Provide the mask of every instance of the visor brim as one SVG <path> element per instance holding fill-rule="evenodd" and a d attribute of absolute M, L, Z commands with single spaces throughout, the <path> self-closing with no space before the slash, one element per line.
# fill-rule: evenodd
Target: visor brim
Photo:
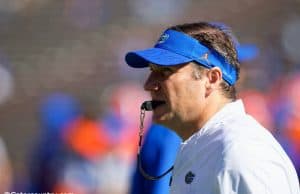
<path fill-rule="evenodd" d="M 141 68 L 148 67 L 150 63 L 163 66 L 170 66 L 182 64 L 187 63 L 193 61 L 193 59 L 174 53 L 164 49 L 158 48 L 150 48 L 150 49 L 135 51 L 130 52 L 126 54 L 125 59 L 125 60 L 129 66 L 136 68 Z"/>

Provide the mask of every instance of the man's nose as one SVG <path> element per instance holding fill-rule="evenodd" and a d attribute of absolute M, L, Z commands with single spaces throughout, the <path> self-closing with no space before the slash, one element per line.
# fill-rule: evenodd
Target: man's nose
<path fill-rule="evenodd" d="M 155 91 L 159 90 L 159 83 L 158 79 L 156 79 L 153 73 L 154 72 L 151 72 L 148 78 L 144 84 L 144 90 L 147 91 Z"/>

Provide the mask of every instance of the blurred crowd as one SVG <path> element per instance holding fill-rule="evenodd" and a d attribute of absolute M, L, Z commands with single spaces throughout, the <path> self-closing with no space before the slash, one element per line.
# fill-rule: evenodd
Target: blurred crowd
<path fill-rule="evenodd" d="M 11 173 L 8 158 L 5 152 L 4 144 L 0 140 L 0 169 L 1 167 L 0 191 L 12 191 L 40 193 L 44 192 L 63 193 L 89 194 L 96 193 L 122 193 L 126 192 L 136 154 L 138 138 L 137 132 L 139 113 L 139 107 L 135 104 L 141 104 L 147 97 L 137 84 L 129 83 L 124 83 L 110 88 L 106 91 L 108 107 L 109 107 L 101 117 L 92 116 L 85 112 L 78 99 L 67 93 L 59 92 L 51 94 L 42 99 L 39 104 L 38 115 L 40 130 L 38 135 L 34 141 L 34 145 L 31 151 L 27 165 L 28 169 L 28 175 L 27 179 L 23 179 L 21 184 L 13 184 L 11 177 Z M 149 122 L 149 118 L 145 122 L 145 127 L 147 127 Z"/>
<path fill-rule="evenodd" d="M 105 92 L 107 107 L 103 114 L 96 117 L 90 115 L 85 112 L 78 99 L 67 93 L 53 93 L 41 99 L 38 112 L 40 129 L 39 134 L 34 141 L 34 146 L 30 153 L 28 164 L 28 179 L 24 180 L 22 184 L 13 183 L 13 175 L 9 158 L 7 155 L 4 143 L 0 140 L 0 163 L 1 173 L 0 187 L 1 191 L 11 190 L 15 191 L 42 192 L 67 192 L 79 194 L 106 193 L 115 194 L 128 193 L 135 183 L 140 187 L 139 182 L 132 182 L 136 166 L 136 156 L 138 139 L 139 115 L 139 105 L 148 97 L 142 90 L 139 83 L 121 83 L 110 88 Z M 272 134 L 277 138 L 291 158 L 297 169 L 298 175 L 300 175 L 300 72 L 294 72 L 278 79 L 268 90 L 262 91 L 256 88 L 241 87 L 239 95 L 244 101 L 247 112 L 252 115 L 267 128 L 271 130 Z M 160 142 L 167 142 L 172 148 L 159 153 L 161 155 L 169 153 L 166 168 L 174 161 L 176 153 L 172 150 L 176 151 L 180 143 L 178 139 L 167 141 L 167 136 L 162 135 L 166 129 L 158 128 L 152 130 L 152 142 L 148 146 L 149 151 L 142 158 L 150 163 L 148 167 L 150 173 L 155 172 L 153 168 L 157 165 L 157 161 L 150 153 Z M 150 113 L 146 118 L 145 129 L 150 127 Z M 247 72 L 244 72 L 242 79 L 247 79 Z M 170 181 L 166 178 L 164 182 Z"/>
<path fill-rule="evenodd" d="M 34 192 L 70 192 L 76 194 L 114 194 L 135 193 L 137 180 L 136 157 L 140 119 L 140 104 L 149 98 L 142 88 L 145 72 L 135 73 L 125 65 L 124 56 L 127 51 L 150 46 L 157 35 L 154 31 L 176 23 L 204 20 L 221 21 L 233 27 L 239 40 L 246 43 L 239 54 L 242 62 L 242 69 L 239 87 L 239 97 L 243 99 L 247 112 L 253 116 L 272 132 L 291 158 L 300 177 L 300 38 L 300 3 L 296 0 L 277 0 L 209 1 L 186 0 L 180 2 L 176 0 L 88 0 L 0 0 L 0 92 L 0 194 L 5 191 Z M 149 154 L 158 155 L 153 150 L 163 145 L 158 143 L 170 138 L 174 142 L 172 152 L 162 171 L 171 165 L 180 141 L 174 134 L 170 135 L 160 126 L 153 126 L 150 120 L 152 114 L 147 112 L 145 123 L 145 133 L 148 139 L 144 143 L 153 149 L 145 148 L 146 158 Z M 155 171 L 154 167 L 146 163 L 152 159 L 145 158 L 145 168 L 151 172 Z M 158 158 L 151 161 L 158 163 Z M 164 185 L 169 181 L 166 177 Z"/>
<path fill-rule="evenodd" d="M 137 128 L 139 124 L 139 107 L 135 104 L 141 104 L 147 97 L 137 85 L 132 83 L 125 83 L 111 88 L 106 91 L 108 107 L 109 107 L 101 117 L 94 117 L 85 113 L 77 99 L 69 94 L 61 93 L 52 94 L 42 101 L 39 112 L 40 116 L 41 132 L 36 145 L 29 165 L 30 169 L 30 175 L 28 184 L 30 192 L 40 193 L 41 192 L 49 192 L 59 193 L 66 192 L 79 194 L 98 193 L 126 193 L 127 188 L 136 154 L 138 138 L 137 132 Z M 150 122 L 146 121 L 145 126 Z"/>

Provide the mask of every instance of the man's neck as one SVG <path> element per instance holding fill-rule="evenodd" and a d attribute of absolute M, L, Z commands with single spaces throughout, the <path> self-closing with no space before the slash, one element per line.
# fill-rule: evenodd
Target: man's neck
<path fill-rule="evenodd" d="M 209 120 L 227 104 L 233 101 L 229 99 L 222 97 L 217 97 L 219 98 L 214 98 L 208 99 L 204 109 L 203 110 L 199 119 L 195 121 L 190 123 L 186 123 L 186 124 L 182 130 L 179 130 L 183 133 L 181 134 L 179 134 L 183 140 L 186 140 L 194 134 L 198 132 Z"/>

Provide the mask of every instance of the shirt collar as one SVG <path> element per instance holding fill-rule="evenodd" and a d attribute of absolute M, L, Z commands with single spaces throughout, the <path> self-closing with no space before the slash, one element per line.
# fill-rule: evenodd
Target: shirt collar
<path fill-rule="evenodd" d="M 224 107 L 211 117 L 199 131 L 193 135 L 187 140 L 184 142 L 186 143 L 192 139 L 195 138 L 197 138 L 208 132 L 213 129 L 216 124 L 224 123 L 227 120 L 237 115 L 246 114 L 242 100 L 239 99 L 239 100 L 234 101 L 226 104 Z"/>

